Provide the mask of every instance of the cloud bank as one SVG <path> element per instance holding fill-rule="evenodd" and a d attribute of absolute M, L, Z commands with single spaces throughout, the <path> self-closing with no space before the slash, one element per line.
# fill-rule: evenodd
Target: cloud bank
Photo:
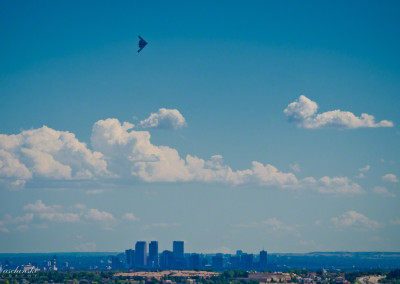
<path fill-rule="evenodd" d="M 117 224 L 118 220 L 109 212 L 92 208 L 87 210 L 85 205 L 81 204 L 76 204 L 68 208 L 64 208 L 59 205 L 55 205 L 49 206 L 44 204 L 42 200 L 37 200 L 37 201 L 24 206 L 23 210 L 28 212 L 26 214 L 18 217 L 13 217 L 10 215 L 5 215 L 0 221 L 0 231 L 9 233 L 11 231 L 22 229 L 25 231 L 32 227 L 32 222 L 37 224 L 33 224 L 38 228 L 47 228 L 47 224 L 54 223 L 82 223 L 89 224 L 91 223 L 100 225 L 105 230 L 111 230 Z M 132 214 L 134 213 L 127 213 L 121 218 L 133 221 L 138 221 L 139 219 Z"/>
<path fill-rule="evenodd" d="M 364 215 L 353 210 L 352 210 L 340 215 L 342 216 L 332 218 L 331 221 L 335 224 L 338 229 L 343 230 L 341 229 L 351 228 L 359 230 L 369 230 L 376 229 L 381 226 L 378 222 L 370 219 Z"/>
<path fill-rule="evenodd" d="M 229 166 L 225 164 L 221 155 L 215 155 L 206 160 L 192 155 L 180 156 L 177 150 L 167 146 L 160 146 L 150 143 L 151 136 L 149 132 L 144 130 L 137 130 L 133 124 L 128 122 L 122 122 L 114 118 L 97 121 L 93 127 L 91 137 L 91 150 L 86 144 L 79 141 L 72 133 L 65 131 L 58 131 L 44 126 L 38 129 L 24 131 L 16 135 L 0 135 L 0 185 L 10 187 L 22 187 L 27 183 L 33 183 L 39 181 L 43 183 L 51 181 L 52 186 L 57 187 L 57 183 L 68 181 L 70 185 L 75 183 L 77 185 L 82 181 L 93 181 L 92 187 L 101 186 L 103 182 L 108 185 L 122 181 L 167 182 L 187 182 L 220 183 L 232 185 L 254 184 L 263 187 L 270 187 L 292 189 L 310 189 L 317 193 L 338 195 L 364 193 L 363 189 L 357 184 L 345 177 L 330 177 L 326 176 L 319 179 L 309 177 L 299 180 L 294 173 L 281 171 L 271 164 L 264 164 L 258 161 L 251 161 L 251 167 L 241 170 L 234 170 Z M 160 109 L 157 115 L 162 118 L 164 109 Z M 62 218 L 56 214 L 46 218 Z M 40 204 L 34 204 L 39 209 L 44 205 Z M 91 212 L 93 217 L 100 212 Z"/>
<path fill-rule="evenodd" d="M 13 185 L 23 185 L 25 181 L 34 178 L 59 180 L 90 179 L 96 176 L 105 176 L 109 174 L 106 165 L 107 165 L 101 153 L 92 151 L 88 149 L 86 144 L 79 141 L 72 133 L 65 131 L 58 131 L 44 126 L 40 128 L 23 131 L 19 134 L 15 135 L 6 135 L 0 134 L 0 178 L 13 180 Z"/>
<path fill-rule="evenodd" d="M 345 129 L 366 128 L 389 127 L 393 127 L 394 125 L 392 121 L 384 120 L 375 123 L 375 116 L 364 113 L 359 117 L 348 111 L 335 110 L 317 114 L 318 107 L 317 103 L 309 99 L 302 94 L 297 100 L 289 104 L 287 108 L 284 110 L 284 114 L 287 116 L 289 121 L 295 123 L 300 128 L 314 129 L 331 128 Z"/>

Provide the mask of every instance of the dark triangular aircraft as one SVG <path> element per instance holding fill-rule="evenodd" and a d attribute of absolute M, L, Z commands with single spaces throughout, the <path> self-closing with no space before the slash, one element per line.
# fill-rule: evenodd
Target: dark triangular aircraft
<path fill-rule="evenodd" d="M 141 36 L 137 36 L 139 37 L 139 47 L 138 54 L 147 44 L 147 43 Z"/>

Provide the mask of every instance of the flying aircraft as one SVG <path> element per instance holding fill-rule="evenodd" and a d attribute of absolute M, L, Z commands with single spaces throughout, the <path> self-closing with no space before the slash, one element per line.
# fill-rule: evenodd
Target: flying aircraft
<path fill-rule="evenodd" d="M 139 40 L 139 47 L 138 54 L 147 44 L 147 42 L 140 36 L 138 36 Z"/>

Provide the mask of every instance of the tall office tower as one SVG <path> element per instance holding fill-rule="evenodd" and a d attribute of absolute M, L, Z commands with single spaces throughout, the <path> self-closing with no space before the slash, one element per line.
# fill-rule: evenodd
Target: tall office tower
<path fill-rule="evenodd" d="M 173 256 L 174 260 L 173 267 L 176 269 L 186 269 L 187 264 L 186 263 L 184 256 L 184 242 L 182 241 L 174 241 L 173 244 Z"/>
<path fill-rule="evenodd" d="M 158 248 L 158 242 L 156 241 L 151 241 L 149 245 L 149 261 L 148 265 L 152 267 L 158 267 L 159 265 Z"/>
<path fill-rule="evenodd" d="M 126 262 L 128 266 L 129 270 L 130 269 L 134 267 L 134 260 L 135 250 L 129 249 L 125 251 Z"/>
<path fill-rule="evenodd" d="M 135 267 L 141 268 L 146 267 L 147 263 L 147 243 L 144 241 L 137 241 L 135 247 Z"/>
<path fill-rule="evenodd" d="M 260 252 L 260 271 L 265 271 L 267 268 L 267 251 L 263 250 L 261 251 Z"/>
<path fill-rule="evenodd" d="M 173 241 L 173 254 L 174 258 L 184 258 L 184 242 L 182 241 Z"/>

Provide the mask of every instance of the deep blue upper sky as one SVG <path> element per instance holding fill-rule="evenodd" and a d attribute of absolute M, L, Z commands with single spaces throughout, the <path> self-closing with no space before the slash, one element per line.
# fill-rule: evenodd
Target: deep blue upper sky
<path fill-rule="evenodd" d="M 400 164 L 399 108 L 400 102 L 400 26 L 398 1 L 278 1 L 84 1 L 1 1 L 0 6 L 0 134 L 0 191 L 0 252 L 100 250 L 122 250 L 140 239 L 158 239 L 166 249 L 174 238 L 187 240 L 187 250 L 232 251 L 238 248 L 254 251 L 264 248 L 271 251 L 352 250 L 399 250 L 400 214 L 398 207 Z M 151 143 L 143 146 L 123 130 L 113 132 L 104 126 L 97 132 L 91 129 L 97 121 L 112 118 L 137 125 L 161 108 L 177 109 L 186 121 L 187 126 L 141 129 L 136 126 L 134 130 L 151 134 Z M 52 131 L 24 132 L 45 126 L 51 129 L 73 133 L 79 141 L 87 144 L 82 151 L 75 148 L 56 149 L 61 141 L 44 135 Z M 319 110 L 294 121 L 295 114 L 283 113 L 289 104 L 300 99 L 300 94 L 308 98 L 301 107 L 302 112 L 317 102 Z M 204 159 L 206 171 L 191 168 L 187 155 Z M 277 172 L 257 172 L 253 161 L 276 167 Z M 366 124 L 358 118 L 364 113 L 375 116 L 374 124 Z M 138 34 L 150 43 L 137 54 Z M 176 161 L 161 145 L 175 149 L 182 160 Z M 215 163 L 214 155 L 223 155 L 224 165 L 221 170 Z M 119 143 L 118 149 L 109 141 L 101 140 L 107 135 Z M 354 120 L 345 121 L 349 114 L 333 110 L 350 111 Z M 7 136 L 21 133 L 18 143 Z M 388 120 L 391 127 L 380 127 L 381 120 Z M 105 177 L 100 169 L 105 163 L 109 176 Z M 103 154 L 97 161 L 92 155 L 93 150 Z M 242 181 L 237 170 L 247 170 Z M 234 171 L 235 181 L 226 167 Z M 138 170 L 144 163 L 145 171 Z"/>

